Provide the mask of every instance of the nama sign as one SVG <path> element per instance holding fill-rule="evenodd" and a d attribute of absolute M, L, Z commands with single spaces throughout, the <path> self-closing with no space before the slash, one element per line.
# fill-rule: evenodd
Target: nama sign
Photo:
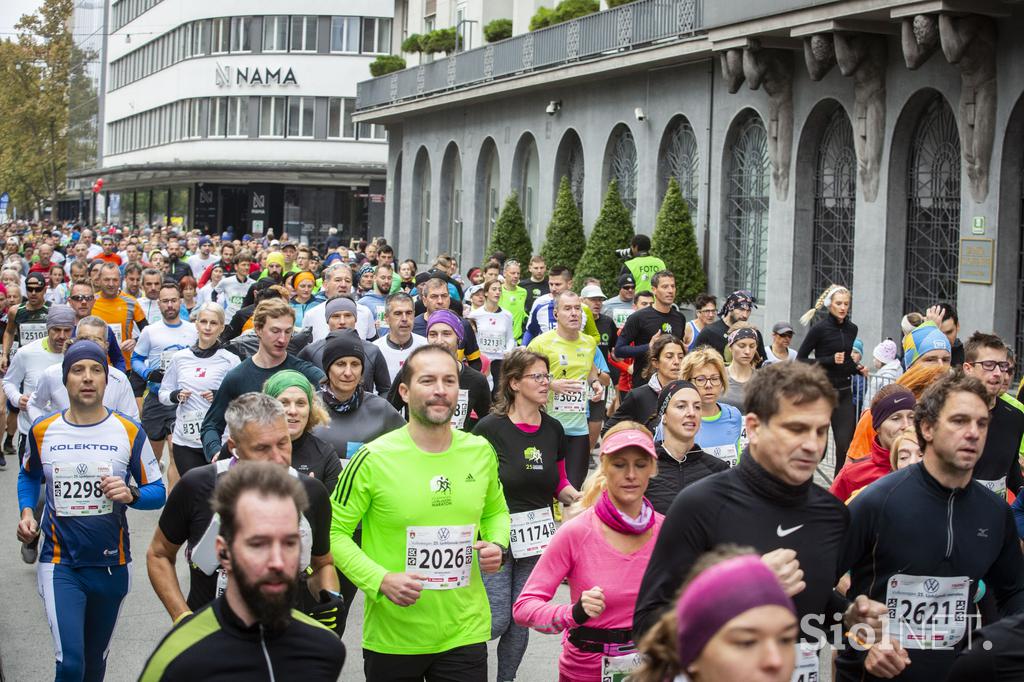
<path fill-rule="evenodd" d="M 275 68 L 263 67 L 233 67 L 226 65 L 218 64 L 216 66 L 215 78 L 217 87 L 230 87 L 234 85 L 244 86 L 275 85 L 297 85 L 297 80 L 292 68 L 279 67 Z"/>

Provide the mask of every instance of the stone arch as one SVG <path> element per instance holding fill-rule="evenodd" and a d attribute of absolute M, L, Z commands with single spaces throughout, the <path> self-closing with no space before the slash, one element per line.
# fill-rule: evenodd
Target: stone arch
<path fill-rule="evenodd" d="M 671 118 L 663 133 L 659 147 L 658 160 L 658 185 L 657 198 L 659 206 L 667 190 L 670 179 L 674 177 L 678 182 L 681 192 L 689 207 L 692 220 L 696 226 L 700 179 L 700 161 L 698 140 L 688 118 L 682 114 L 677 114 Z"/>
<path fill-rule="evenodd" d="M 474 227 L 477 246 L 473 253 L 478 253 L 487 248 L 502 205 L 502 193 L 500 159 L 496 141 L 491 137 L 486 137 L 481 145 L 476 167 L 474 195 L 475 199 L 473 203 L 475 207 Z"/>
<path fill-rule="evenodd" d="M 999 277 L 995 280 L 997 301 L 1016 300 L 1016 312 L 1012 331 L 1004 315 L 996 315 L 996 332 L 1005 338 L 1013 340 L 1016 364 L 1015 376 L 1020 376 L 1024 368 L 1024 147 L 1019 143 L 1024 135 L 1024 94 L 1012 108 L 1005 130 L 1001 159 L 999 196 L 998 241 L 1004 245 L 996 254 L 996 272 L 1013 272 L 1012 277 Z"/>

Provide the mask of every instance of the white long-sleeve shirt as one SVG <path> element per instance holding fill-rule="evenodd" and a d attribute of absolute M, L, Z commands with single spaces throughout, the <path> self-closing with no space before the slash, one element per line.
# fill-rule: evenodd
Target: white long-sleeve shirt
<path fill-rule="evenodd" d="M 4 391 L 8 400 L 16 406 L 23 395 L 31 396 L 36 389 L 40 379 L 45 370 L 52 365 L 61 363 L 63 354 L 50 352 L 48 338 L 44 337 L 25 345 L 13 357 L 3 380 Z M 25 410 L 21 410 L 18 419 L 18 429 L 20 434 L 27 434 L 33 422 Z"/>
<path fill-rule="evenodd" d="M 50 366 L 43 372 L 28 404 L 28 418 L 32 424 L 40 417 L 67 409 L 70 405 L 68 394 L 62 377 L 62 356 L 58 356 L 61 360 Z M 131 385 L 126 375 L 116 367 L 110 366 L 106 389 L 104 393 L 103 405 L 109 409 L 117 411 L 134 420 L 139 421 L 138 405 L 135 399 Z"/>
<path fill-rule="evenodd" d="M 503 359 L 505 353 L 516 347 L 513 318 L 509 311 L 501 309 L 494 313 L 489 312 L 482 306 L 468 313 L 467 319 L 475 321 L 477 342 L 481 353 L 491 361 Z"/>
<path fill-rule="evenodd" d="M 165 405 L 177 405 L 176 419 L 172 437 L 172 443 L 196 449 L 202 448 L 199 429 L 212 403 L 201 396 L 202 392 L 218 390 L 225 375 L 241 362 L 238 356 L 223 348 L 218 349 L 212 356 L 198 359 L 191 348 L 185 348 L 172 355 L 159 390 L 159 401 Z M 188 390 L 192 394 L 182 403 L 171 403 L 171 393 L 176 390 Z"/>

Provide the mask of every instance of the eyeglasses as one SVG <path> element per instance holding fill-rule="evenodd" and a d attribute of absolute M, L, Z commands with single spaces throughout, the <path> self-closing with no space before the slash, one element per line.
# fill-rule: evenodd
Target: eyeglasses
<path fill-rule="evenodd" d="M 708 385 L 715 386 L 721 384 L 721 377 L 717 375 L 709 375 L 707 376 L 702 375 L 691 378 L 691 382 L 697 385 Z"/>
<path fill-rule="evenodd" d="M 998 368 L 1001 372 L 1008 373 L 1012 365 L 1007 361 L 993 361 L 990 360 L 986 361 L 980 361 L 969 364 L 979 365 L 987 372 L 991 372 Z"/>
<path fill-rule="evenodd" d="M 698 311 L 701 314 L 706 314 L 713 315 L 718 311 L 714 308 L 710 309 L 702 309 Z"/>
<path fill-rule="evenodd" d="M 68 299 L 77 302 L 85 302 L 93 299 L 95 296 L 87 295 L 72 295 Z"/>
<path fill-rule="evenodd" d="M 619 288 L 626 290 L 635 290 L 635 286 L 633 285 L 626 285 Z"/>
<path fill-rule="evenodd" d="M 552 374 L 548 373 L 533 373 L 531 374 L 524 374 L 523 377 L 531 379 L 538 383 L 549 383 L 553 378 Z"/>

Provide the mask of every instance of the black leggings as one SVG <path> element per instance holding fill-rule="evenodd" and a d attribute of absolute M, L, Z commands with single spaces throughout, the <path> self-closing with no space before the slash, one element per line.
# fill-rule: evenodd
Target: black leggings
<path fill-rule="evenodd" d="M 463 682 L 487 682 L 487 648 L 484 642 L 457 647 L 447 651 L 434 654 L 412 655 L 385 654 L 363 649 L 364 673 L 367 682 Z"/>
<path fill-rule="evenodd" d="M 565 456 L 566 475 L 571 485 L 578 490 L 581 490 L 589 469 L 591 455 L 589 435 L 581 435 L 579 436 L 567 436 L 568 447 Z"/>
<path fill-rule="evenodd" d="M 836 447 L 835 456 L 835 476 L 842 468 L 854 434 L 857 417 L 851 387 L 838 390 L 838 402 L 831 415 L 831 424 Z"/>
<path fill-rule="evenodd" d="M 172 442 L 172 454 L 179 476 L 183 476 L 188 470 L 209 464 L 202 448 L 193 448 L 177 444 Z"/>
<path fill-rule="evenodd" d="M 496 401 L 499 393 L 500 385 L 501 369 L 503 362 L 500 358 L 499 360 L 492 360 L 490 364 L 490 371 L 493 383 L 493 387 L 491 395 L 492 402 Z"/>

